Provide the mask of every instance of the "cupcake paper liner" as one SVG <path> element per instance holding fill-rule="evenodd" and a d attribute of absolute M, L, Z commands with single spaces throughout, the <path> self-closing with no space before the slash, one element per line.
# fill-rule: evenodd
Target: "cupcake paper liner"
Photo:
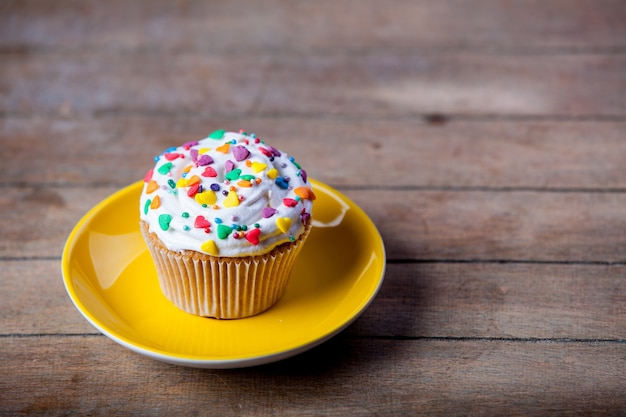
<path fill-rule="evenodd" d="M 195 315 L 223 319 L 231 319 L 249 317 L 263 312 L 278 302 L 283 295 L 292 271 L 296 258 L 309 234 L 310 224 L 300 237 L 293 242 L 282 244 L 266 254 L 243 257 L 216 257 L 193 251 L 177 252 L 167 249 L 154 233 L 149 233 L 147 224 L 142 221 L 141 230 L 154 261 L 162 292 L 175 305 L 182 310 Z"/>

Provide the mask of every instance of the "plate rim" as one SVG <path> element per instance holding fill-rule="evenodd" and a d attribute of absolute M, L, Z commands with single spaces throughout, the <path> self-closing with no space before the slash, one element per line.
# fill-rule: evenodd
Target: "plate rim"
<path fill-rule="evenodd" d="M 61 262 L 62 278 L 66 292 L 75 307 L 83 317 L 98 331 L 115 342 L 137 353 L 159 361 L 175 365 L 200 368 L 223 369 L 241 368 L 266 364 L 289 358 L 313 348 L 325 342 L 344 330 L 358 318 L 366 310 L 376 297 L 379 292 L 384 280 L 386 271 L 386 255 L 385 246 L 379 231 L 375 224 L 363 209 L 348 197 L 331 186 L 320 181 L 310 178 L 311 185 L 327 189 L 329 193 L 347 203 L 353 208 L 357 209 L 360 213 L 369 223 L 376 236 L 375 244 L 380 246 L 381 267 L 375 288 L 362 300 L 360 305 L 334 328 L 318 337 L 288 349 L 261 355 L 222 359 L 206 357 L 187 356 L 148 347 L 109 330 L 106 326 L 101 324 L 95 316 L 83 302 L 75 291 L 70 270 L 70 263 L 75 241 L 86 226 L 97 214 L 110 205 L 122 195 L 133 191 L 144 182 L 139 180 L 117 190 L 98 202 L 85 213 L 74 226 L 67 238 L 63 249 Z"/>

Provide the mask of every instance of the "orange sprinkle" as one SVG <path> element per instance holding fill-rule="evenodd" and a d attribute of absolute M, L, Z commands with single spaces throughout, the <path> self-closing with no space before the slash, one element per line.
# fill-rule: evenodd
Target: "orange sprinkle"
<path fill-rule="evenodd" d="M 160 199 L 159 195 L 156 195 L 152 201 L 150 205 L 151 210 L 152 209 L 156 209 L 160 207 Z"/>
<path fill-rule="evenodd" d="M 159 189 L 159 186 L 155 180 L 150 180 L 147 185 L 146 189 L 146 193 L 149 194 Z"/>
<path fill-rule="evenodd" d="M 237 183 L 237 184 L 242 187 L 246 187 L 247 188 L 252 187 L 252 182 L 247 180 L 242 180 Z"/>

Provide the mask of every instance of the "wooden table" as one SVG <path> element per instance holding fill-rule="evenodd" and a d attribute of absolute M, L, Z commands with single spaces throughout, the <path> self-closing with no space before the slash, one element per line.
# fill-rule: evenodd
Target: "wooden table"
<path fill-rule="evenodd" d="M 626 415 L 626 3 L 620 0 L 524 1 L 272 1 L 261 3 L 238 1 L 28 1 L 0 2 L 0 234 L 0 415 L 97 415 Z M 216 128 L 259 132 L 278 147 L 291 150 L 315 178 L 338 189 L 365 210 L 381 231 L 388 257 L 385 284 L 369 309 L 344 332 L 309 352 L 273 364 L 237 370 L 204 370 L 168 365 L 131 352 L 96 331 L 74 308 L 61 283 L 61 252 L 70 230 L 87 210 L 117 190 L 142 178 L 154 155 L 171 145 L 200 138 Z"/>

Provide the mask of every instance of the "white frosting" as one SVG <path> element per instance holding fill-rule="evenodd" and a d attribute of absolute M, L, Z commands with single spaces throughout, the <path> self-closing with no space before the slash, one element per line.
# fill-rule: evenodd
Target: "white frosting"
<path fill-rule="evenodd" d="M 301 169 L 293 157 L 266 144 L 252 134 L 216 131 L 204 139 L 167 150 L 158 157 L 154 169 L 148 172 L 140 199 L 140 216 L 149 226 L 149 231 L 155 233 L 168 249 L 179 252 L 190 250 L 209 254 L 214 256 L 235 257 L 262 254 L 283 243 L 295 240 L 304 232 L 305 226 L 310 220 L 312 202 L 315 198 L 305 171 Z"/>

